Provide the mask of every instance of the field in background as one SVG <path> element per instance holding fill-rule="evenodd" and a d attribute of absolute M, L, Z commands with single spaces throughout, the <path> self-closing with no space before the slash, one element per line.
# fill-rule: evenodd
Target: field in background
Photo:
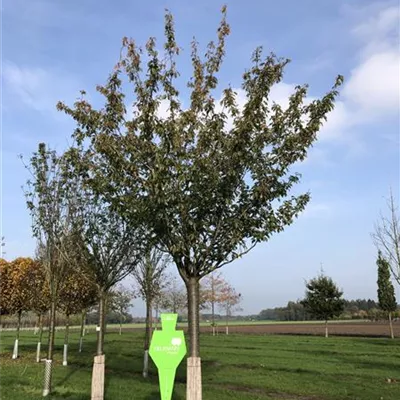
<path fill-rule="evenodd" d="M 222 335 L 214 337 L 205 333 L 201 337 L 203 376 L 203 400 L 264 400 L 269 399 L 292 400 L 398 400 L 400 391 L 400 368 L 399 339 L 331 337 L 327 339 L 320 337 L 265 335 Z M 157 371 L 151 363 L 150 379 L 144 380 L 141 375 L 143 333 L 139 331 L 126 331 L 121 336 L 116 333 L 107 333 L 105 346 L 106 360 L 106 400 L 159 400 Z M 13 333 L 4 331 L 1 336 L 0 356 L 1 366 L 1 389 L 0 396 L 2 400 L 40 400 L 44 365 L 34 364 L 36 339 L 32 332 L 23 332 L 21 336 L 20 359 L 15 361 L 11 360 Z M 54 379 L 56 392 L 52 399 L 90 400 L 91 371 L 96 338 L 95 332 L 85 336 L 84 353 L 78 354 L 78 336 L 73 332 L 71 339 L 69 364 L 66 368 L 61 365 L 63 334 L 57 334 Z M 174 400 L 185 400 L 185 361 L 177 371 Z"/>

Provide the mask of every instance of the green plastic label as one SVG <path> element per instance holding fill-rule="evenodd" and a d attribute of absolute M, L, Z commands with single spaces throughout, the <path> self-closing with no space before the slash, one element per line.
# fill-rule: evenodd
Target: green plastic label
<path fill-rule="evenodd" d="M 175 329 L 178 316 L 177 314 L 161 314 L 162 331 L 154 331 L 151 342 L 149 352 L 151 357 L 158 369 L 160 390 L 162 400 L 171 400 L 172 396 L 176 370 L 186 353 L 186 345 L 183 331 Z"/>

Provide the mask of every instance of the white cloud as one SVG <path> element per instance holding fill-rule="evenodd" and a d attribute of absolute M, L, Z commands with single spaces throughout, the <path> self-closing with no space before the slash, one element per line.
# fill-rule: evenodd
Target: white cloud
<path fill-rule="evenodd" d="M 14 106 L 24 105 L 36 111 L 46 113 L 50 111 L 56 113 L 56 104 L 58 100 L 73 101 L 78 96 L 80 87 L 77 81 L 73 78 L 60 71 L 47 70 L 37 67 L 31 67 L 19 66 L 11 62 L 4 62 L 2 74 L 4 79 L 5 86 L 10 97 L 7 101 L 16 100 Z"/>
<path fill-rule="evenodd" d="M 352 32 L 362 41 L 363 45 L 360 51 L 360 64 L 351 71 L 350 77 L 343 90 L 343 96 L 348 103 L 358 108 L 358 113 L 362 114 L 366 120 L 376 119 L 391 114 L 398 114 L 400 110 L 400 63 L 399 40 L 400 10 L 397 6 L 384 8 L 376 14 L 369 17 L 367 21 L 357 25 Z"/>
<path fill-rule="evenodd" d="M 301 215 L 302 218 L 313 219 L 317 219 L 328 218 L 333 215 L 332 214 L 333 210 L 331 205 L 324 203 L 315 203 L 311 202 L 305 209 Z"/>
<path fill-rule="evenodd" d="M 368 113 L 367 118 L 399 112 L 400 104 L 400 53 L 397 51 L 389 51 L 372 55 L 352 71 L 349 81 L 343 90 L 343 94 L 348 101 L 361 108 L 363 112 Z"/>

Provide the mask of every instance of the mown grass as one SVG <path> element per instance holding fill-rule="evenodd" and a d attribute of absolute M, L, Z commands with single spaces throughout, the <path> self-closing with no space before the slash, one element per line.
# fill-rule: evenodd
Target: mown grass
<path fill-rule="evenodd" d="M 255 399 L 306 400 L 350 399 L 355 400 L 400 400 L 400 340 L 333 337 L 327 339 L 320 337 L 257 335 L 222 335 L 218 336 L 202 335 L 201 345 L 204 400 L 244 400 Z M 116 333 L 106 334 L 106 379 L 105 398 L 109 400 L 146 400 L 159 399 L 157 370 L 150 364 L 150 377 L 146 380 L 141 375 L 143 336 L 142 332 L 124 332 L 121 337 Z M 13 334 L 7 331 L 1 335 L 0 357 L 1 363 L 0 398 L 6 400 L 33 400 L 41 398 L 44 365 L 35 363 L 36 338 L 32 332 L 23 332 L 21 336 L 20 359 L 11 361 Z M 58 334 L 53 383 L 55 392 L 51 399 L 90 400 L 91 373 L 96 337 L 94 332 L 86 336 L 83 353 L 78 353 L 78 335 L 71 333 L 69 365 L 65 367 L 61 366 L 62 348 L 62 334 Z M 178 368 L 173 400 L 185 400 L 185 362 Z"/>

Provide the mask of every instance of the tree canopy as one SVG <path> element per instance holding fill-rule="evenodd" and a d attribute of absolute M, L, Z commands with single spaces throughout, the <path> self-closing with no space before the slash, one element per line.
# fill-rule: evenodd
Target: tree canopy
<path fill-rule="evenodd" d="M 216 42 L 210 41 L 204 58 L 200 57 L 197 40 L 191 42 L 192 77 L 188 83 L 190 103 L 184 108 L 175 82 L 179 76 L 176 59 L 181 50 L 176 42 L 172 15 L 168 11 L 165 16 L 165 33 L 164 54 L 159 53 L 156 38 L 150 38 L 142 50 L 133 39 L 123 38 L 120 59 L 105 84 L 96 87 L 105 100 L 104 108 L 96 109 L 87 101 L 84 90 L 81 97 L 72 107 L 60 102 L 57 107 L 72 117 L 77 125 L 73 136 L 82 150 L 79 158 L 80 170 L 88 185 L 107 200 L 118 213 L 136 226 L 143 226 L 150 239 L 164 251 L 170 254 L 187 286 L 189 307 L 190 354 L 196 358 L 199 352 L 198 333 L 199 279 L 245 254 L 259 242 L 265 241 L 292 223 L 309 201 L 309 192 L 296 196 L 289 193 L 301 176 L 292 170 L 295 163 L 304 160 L 328 114 L 333 108 L 343 78 L 338 76 L 331 90 L 320 99 L 307 101 L 308 85 L 297 86 L 289 98 L 288 107 L 284 108 L 270 99 L 271 88 L 282 80 L 284 69 L 290 60 L 271 54 L 264 56 L 261 46 L 255 50 L 251 59 L 252 66 L 243 73 L 241 86 L 246 98 L 243 108 L 238 107 L 238 94 L 230 87 L 219 89 L 218 78 L 225 54 L 225 41 L 230 33 L 224 6 Z M 135 98 L 130 110 L 125 104 L 124 81 L 131 85 Z M 167 116 L 160 116 L 159 111 L 162 102 L 168 106 Z M 222 93 L 220 102 L 215 98 Z"/>

